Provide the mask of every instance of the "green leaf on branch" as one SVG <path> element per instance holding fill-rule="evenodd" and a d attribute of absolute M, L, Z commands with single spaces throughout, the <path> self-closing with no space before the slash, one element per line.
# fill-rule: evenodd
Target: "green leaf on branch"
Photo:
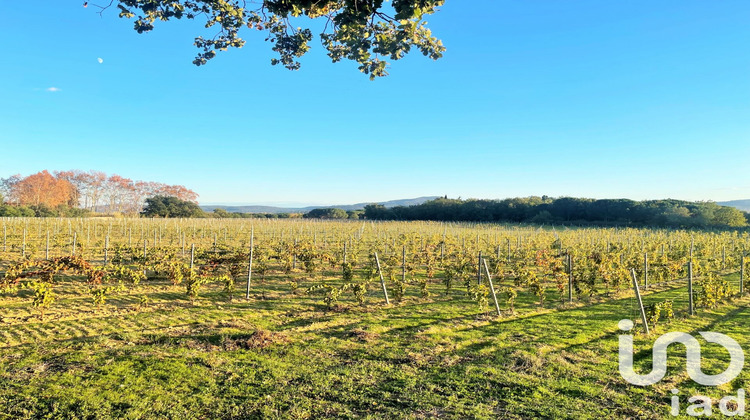
<path fill-rule="evenodd" d="M 373 79 L 388 75 L 389 62 L 384 59 L 400 60 L 414 48 L 433 60 L 441 58 L 445 48 L 440 40 L 433 36 L 423 20 L 424 16 L 435 13 L 445 0 L 394 0 L 388 4 L 381 0 L 266 0 L 256 4 L 254 10 L 247 10 L 247 2 L 234 0 L 118 0 L 119 18 L 134 19 L 134 30 L 141 34 L 155 29 L 155 22 L 176 19 L 205 19 L 204 27 L 216 31 L 209 37 L 196 36 L 194 44 L 200 51 L 192 62 L 200 67 L 216 56 L 216 52 L 244 46 L 245 42 L 239 31 L 243 29 L 253 29 L 267 33 L 266 40 L 273 44 L 272 49 L 279 56 L 271 61 L 272 66 L 280 64 L 291 70 L 297 70 L 302 66 L 298 59 L 308 53 L 313 35 L 312 30 L 291 25 L 303 17 L 325 20 L 325 28 L 319 37 L 332 61 L 337 62 L 346 59 L 358 63 L 360 71 Z"/>

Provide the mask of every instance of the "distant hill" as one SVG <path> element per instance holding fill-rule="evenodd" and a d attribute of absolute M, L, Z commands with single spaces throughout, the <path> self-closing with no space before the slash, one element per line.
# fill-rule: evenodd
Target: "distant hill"
<path fill-rule="evenodd" d="M 292 213 L 303 212 L 303 209 L 291 208 L 285 208 L 269 206 L 252 205 L 242 206 L 207 205 L 202 205 L 201 208 L 207 212 L 211 212 L 215 209 L 223 209 L 231 213 Z"/>
<path fill-rule="evenodd" d="M 208 205 L 200 206 L 204 211 L 211 212 L 215 209 L 219 208 L 234 213 L 306 213 L 317 208 L 339 208 L 345 210 L 363 210 L 365 206 L 373 202 L 364 202 L 355 204 L 345 205 L 319 206 L 310 206 L 298 208 L 289 208 L 269 206 L 249 205 L 241 206 Z M 406 206 L 417 205 L 438 198 L 437 196 L 428 196 L 409 199 L 394 200 L 376 203 L 383 205 L 387 208 L 391 208 L 399 206 Z"/>
<path fill-rule="evenodd" d="M 750 199 L 746 199 L 744 200 L 736 200 L 720 202 L 717 202 L 718 205 L 733 207 L 746 212 L 750 212 Z"/>

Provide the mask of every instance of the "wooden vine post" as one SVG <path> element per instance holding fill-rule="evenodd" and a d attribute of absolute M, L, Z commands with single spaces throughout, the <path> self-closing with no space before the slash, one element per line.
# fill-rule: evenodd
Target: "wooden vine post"
<path fill-rule="evenodd" d="M 296 237 L 294 241 L 293 256 L 293 262 L 292 269 L 295 270 L 296 270 L 297 266 L 297 250 L 298 240 Z"/>
<path fill-rule="evenodd" d="M 402 283 L 406 283 L 406 246 L 404 245 L 402 249 Z"/>
<path fill-rule="evenodd" d="M 377 252 L 374 253 L 379 276 L 383 292 L 386 304 L 390 304 L 386 286 L 382 272 Z"/>
<path fill-rule="evenodd" d="M 740 267 L 739 288 L 739 292 L 741 295 L 744 294 L 744 263 L 745 265 L 744 256 L 744 250 L 741 254 L 740 259 Z"/>
<path fill-rule="evenodd" d="M 691 316 L 695 314 L 694 308 L 693 291 L 693 265 L 692 261 L 688 261 L 688 304 L 689 302 L 688 312 Z"/>
<path fill-rule="evenodd" d="M 246 288 L 246 299 L 249 299 L 250 295 L 250 290 L 252 274 L 252 267 L 254 247 L 254 228 L 252 228 L 251 231 L 250 249 L 249 258 L 249 264 L 247 281 Z"/>
<path fill-rule="evenodd" d="M 108 258 L 109 238 L 109 234 L 105 237 L 104 256 L 104 265 L 107 265 L 108 263 Z"/>
<path fill-rule="evenodd" d="M 501 316 L 501 313 L 498 300 L 496 294 L 488 266 L 486 260 L 482 260 L 486 274 L 488 281 L 488 282 L 493 299 L 496 308 L 496 312 L 498 316 Z"/>
<path fill-rule="evenodd" d="M 573 302 L 573 261 L 572 256 L 568 250 L 567 256 L 568 280 L 568 302 L 571 303 Z"/>
<path fill-rule="evenodd" d="M 647 319 L 640 292 L 636 274 L 635 269 L 631 268 L 631 272 L 633 283 L 634 290 L 640 312 L 646 335 L 649 335 L 650 331 L 649 330 Z"/>
<path fill-rule="evenodd" d="M 479 251 L 478 259 L 477 274 L 477 285 L 481 285 L 482 279 L 482 264 L 483 260 L 482 253 L 483 252 Z"/>
<path fill-rule="evenodd" d="M 194 267 L 194 260 L 195 244 L 191 244 L 190 262 L 190 266 L 189 267 L 191 272 L 193 271 Z"/>
<path fill-rule="evenodd" d="M 143 273 L 144 277 L 147 277 L 147 270 L 146 266 L 147 260 L 147 241 L 148 240 L 144 239 L 143 248 L 143 254 L 144 266 Z"/>

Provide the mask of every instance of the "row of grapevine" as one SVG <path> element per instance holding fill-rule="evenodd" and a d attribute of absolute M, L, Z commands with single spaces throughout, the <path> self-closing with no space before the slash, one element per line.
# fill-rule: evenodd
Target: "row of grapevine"
<path fill-rule="evenodd" d="M 687 262 L 691 262 L 697 285 L 698 306 L 713 306 L 737 291 L 722 274 L 740 271 L 749 237 L 744 233 L 638 229 L 552 228 L 512 225 L 418 222 L 375 222 L 349 221 L 192 219 L 174 220 L 100 218 L 96 219 L 3 219 L 0 255 L 0 284 L 6 297 L 25 289 L 33 291 L 33 306 L 44 309 L 54 302 L 55 285 L 63 279 L 76 278 L 88 289 L 97 308 L 110 296 L 125 291 L 131 285 L 166 283 L 183 287 L 190 300 L 197 298 L 203 288 L 220 288 L 230 301 L 242 287 L 250 291 L 254 281 L 312 295 L 321 295 L 324 303 L 333 308 L 343 297 L 363 306 L 382 291 L 401 303 L 408 294 L 422 299 L 439 296 L 471 298 L 484 312 L 490 295 L 499 297 L 506 311 L 515 312 L 520 294 L 530 308 L 560 305 L 569 301 L 617 297 L 631 289 L 630 273 L 633 268 L 644 289 L 678 283 L 687 276 Z M 486 283 L 488 275 L 494 280 L 492 290 Z M 482 263 L 487 262 L 487 274 L 482 274 Z"/>

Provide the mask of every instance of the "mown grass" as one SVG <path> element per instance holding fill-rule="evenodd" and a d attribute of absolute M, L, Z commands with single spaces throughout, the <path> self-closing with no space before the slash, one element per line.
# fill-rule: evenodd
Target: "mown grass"
<path fill-rule="evenodd" d="M 618 320 L 636 316 L 630 295 L 570 304 L 557 303 L 552 293 L 543 309 L 536 308 L 534 296 L 519 295 L 519 313 L 498 318 L 478 311 L 476 304 L 463 296 L 460 287 L 446 295 L 438 284 L 431 285 L 432 297 L 422 299 L 413 285 L 403 302 L 385 306 L 375 286 L 368 295 L 367 306 L 359 307 L 348 295 L 336 309 L 328 310 L 318 297 L 292 291 L 276 277 L 254 284 L 251 299 L 236 298 L 230 303 L 217 288 L 208 288 L 194 303 L 186 299 L 182 289 L 154 279 L 114 297 L 101 308 L 94 307 L 85 289 L 71 278 L 57 286 L 58 300 L 42 321 L 29 306 L 27 295 L 0 297 L 0 418 L 148 419 L 341 418 L 668 418 L 670 389 L 680 388 L 684 407 L 686 396 L 700 393 L 718 398 L 744 386 L 746 373 L 721 389 L 697 387 L 684 373 L 684 355 L 677 346 L 672 351 L 669 373 L 663 382 L 650 388 L 627 385 L 617 371 Z M 636 336 L 637 364 L 648 371 L 652 339 L 664 332 L 674 330 L 693 332 L 708 330 L 729 334 L 747 349 L 750 345 L 745 331 L 750 315 L 747 297 L 737 298 L 718 308 L 688 318 L 684 313 L 686 298 L 684 283 L 679 282 L 645 291 L 645 304 L 674 299 L 678 320 L 656 326 L 650 337 Z M 728 359 L 718 346 L 705 344 L 703 370 L 720 372 Z M 151 297 L 146 307 L 139 304 L 138 295 Z"/>

